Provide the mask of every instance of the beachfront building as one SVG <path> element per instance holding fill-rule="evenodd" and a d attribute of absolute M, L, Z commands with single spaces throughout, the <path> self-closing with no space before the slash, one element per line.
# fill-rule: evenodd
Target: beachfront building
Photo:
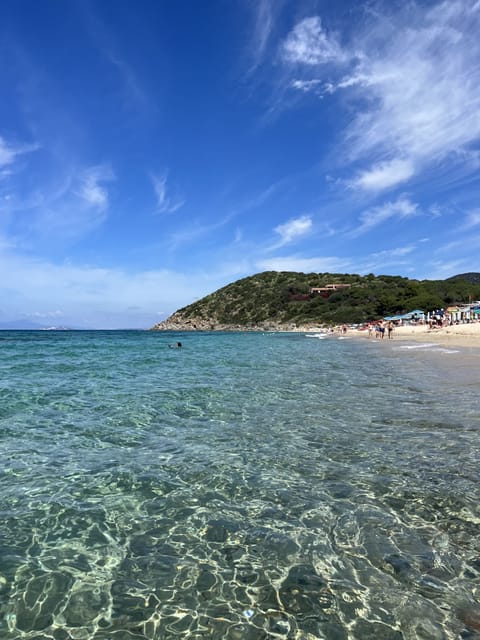
<path fill-rule="evenodd" d="M 383 317 L 384 321 L 392 321 L 400 325 L 407 324 L 433 324 L 443 326 L 450 324 L 460 324 L 480 321 L 480 301 L 468 304 L 451 306 L 445 309 L 438 309 L 426 312 L 417 309 L 404 314 Z"/>
<path fill-rule="evenodd" d="M 480 300 L 467 305 L 460 305 L 448 307 L 446 311 L 450 324 L 462 324 L 480 320 Z"/>
<path fill-rule="evenodd" d="M 345 283 L 331 283 L 333 284 L 328 284 L 323 287 L 312 287 L 310 290 L 310 294 L 316 295 L 320 295 L 324 297 L 327 297 L 336 291 L 349 288 L 353 285 Z"/>

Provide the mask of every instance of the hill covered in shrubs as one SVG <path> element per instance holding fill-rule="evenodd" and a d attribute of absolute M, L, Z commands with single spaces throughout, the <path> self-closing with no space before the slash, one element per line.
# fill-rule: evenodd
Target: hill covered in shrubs
<path fill-rule="evenodd" d="M 399 276 L 316 273 L 282 272 L 268 271 L 236 281 L 177 311 L 165 321 L 154 326 L 154 330 L 180 329 L 187 330 L 254 329 L 292 328 L 296 326 L 331 325 L 343 323 L 362 323 L 389 315 L 401 314 L 414 309 L 429 311 L 480 299 L 480 273 L 463 274 L 444 280 L 414 280 Z"/>

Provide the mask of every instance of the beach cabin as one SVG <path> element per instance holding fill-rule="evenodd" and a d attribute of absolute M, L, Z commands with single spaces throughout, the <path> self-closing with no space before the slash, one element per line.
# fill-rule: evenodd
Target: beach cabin
<path fill-rule="evenodd" d="M 449 316 L 451 323 L 454 324 L 469 322 L 476 320 L 480 318 L 480 306 L 476 303 L 468 305 L 460 305 L 448 307 L 446 311 Z"/>

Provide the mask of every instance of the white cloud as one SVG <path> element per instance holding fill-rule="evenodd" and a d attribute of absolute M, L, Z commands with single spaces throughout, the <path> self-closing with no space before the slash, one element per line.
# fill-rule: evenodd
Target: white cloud
<path fill-rule="evenodd" d="M 468 260 L 461 258 L 445 261 L 437 261 L 432 263 L 430 268 L 429 279 L 443 279 L 451 277 L 457 274 L 467 272 L 471 270 L 471 264 Z"/>
<path fill-rule="evenodd" d="M 331 62 L 336 62 L 343 61 L 345 57 L 344 53 L 337 41 L 335 35 L 326 33 L 322 27 L 321 20 L 318 16 L 314 16 L 304 19 L 295 26 L 282 45 L 282 57 L 287 61 L 291 63 L 311 65 L 319 65 Z"/>
<path fill-rule="evenodd" d="M 168 174 L 165 172 L 162 174 L 157 175 L 153 174 L 150 175 L 157 201 L 157 207 L 156 211 L 159 213 L 173 213 L 184 205 L 184 200 L 173 198 L 168 194 L 167 181 Z"/>
<path fill-rule="evenodd" d="M 272 247 L 269 249 L 275 249 L 290 243 L 306 235 L 311 231 L 312 225 L 312 220 L 310 216 L 303 216 L 291 220 L 282 225 L 278 225 L 274 230 L 280 237 L 280 240 Z"/>
<path fill-rule="evenodd" d="M 107 207 L 109 200 L 108 191 L 102 183 L 113 180 L 114 176 L 113 172 L 109 166 L 102 165 L 89 168 L 84 171 L 80 177 L 80 184 L 77 195 L 85 201 L 88 205 L 96 207 L 103 211 Z"/>
<path fill-rule="evenodd" d="M 309 273 L 312 272 L 334 272 L 343 270 L 350 266 L 350 260 L 334 257 L 322 257 L 306 258 L 298 256 L 284 256 L 261 260 L 256 263 L 256 267 L 261 270 L 288 271 L 293 271 Z"/>
<path fill-rule="evenodd" d="M 138 109 L 143 113 L 152 109 L 151 102 L 139 79 L 139 75 L 131 62 L 123 57 L 122 53 L 126 50 L 119 45 L 116 37 L 115 32 L 101 17 L 99 11 L 95 12 L 93 5 L 89 6 L 85 2 L 81 7 L 81 12 L 87 26 L 89 34 L 101 53 L 118 74 L 118 78 L 122 81 L 124 98 L 122 106 L 126 105 Z"/>
<path fill-rule="evenodd" d="M 253 36 L 249 44 L 249 56 L 253 57 L 253 62 L 249 72 L 254 71 L 261 63 L 268 45 L 275 22 L 275 15 L 279 8 L 282 0 L 257 0 L 251 4 L 254 8 L 254 15 Z"/>
<path fill-rule="evenodd" d="M 45 312 L 35 311 L 28 314 L 28 317 L 40 319 L 51 319 L 60 318 L 64 316 L 65 315 L 63 311 L 59 310 L 56 310 L 52 311 L 43 311 Z"/>
<path fill-rule="evenodd" d="M 418 211 L 418 205 L 412 202 L 407 198 L 401 197 L 394 201 L 387 202 L 382 205 L 372 208 L 364 212 L 360 216 L 360 226 L 351 233 L 352 237 L 360 234 L 368 231 L 388 220 L 392 218 L 401 219 L 417 215 Z"/>
<path fill-rule="evenodd" d="M 466 32 L 457 43 L 452 40 L 452 32 L 441 24 L 430 27 L 403 29 L 393 40 L 385 44 L 382 57 L 364 59 L 365 89 L 377 100 L 370 102 L 370 110 L 362 112 L 353 122 L 348 135 L 353 156 L 361 157 L 367 152 L 390 149 L 392 154 L 424 160 L 436 158 L 463 148 L 477 138 L 480 132 L 478 109 L 480 105 L 480 91 L 475 84 L 480 78 L 478 67 L 479 46 L 471 41 Z"/>
<path fill-rule="evenodd" d="M 2 167 L 11 164 L 15 159 L 17 152 L 12 148 L 7 145 L 3 138 L 0 137 L 0 167 Z"/>
<path fill-rule="evenodd" d="M 30 247 L 37 244 L 54 243 L 58 247 L 62 240 L 69 240 L 84 234 L 104 221 L 109 201 L 109 195 L 105 183 L 114 179 L 113 170 L 107 165 L 94 166 L 75 171 L 67 160 L 59 164 L 58 159 L 46 146 L 35 156 L 19 161 L 18 156 L 39 149 L 38 146 L 25 144 L 14 147 L 1 140 L 0 160 L 3 164 L 10 163 L 6 168 L 0 170 L 0 181 L 3 173 L 2 189 L 0 193 L 0 209 L 2 213 L 2 226 L 5 234 L 12 238 L 17 246 Z"/>
<path fill-rule="evenodd" d="M 216 240 L 217 232 L 221 229 L 228 225 L 232 218 L 232 214 L 222 217 L 205 222 L 200 219 L 191 221 L 189 225 L 181 226 L 171 233 L 166 244 L 169 251 L 174 251 L 182 247 L 190 245 L 200 240 L 200 238 L 204 238 L 205 243 L 208 238 Z"/>
<path fill-rule="evenodd" d="M 442 216 L 442 209 L 439 205 L 435 203 L 428 208 L 428 212 L 433 218 L 437 218 Z"/>
<path fill-rule="evenodd" d="M 464 162 L 465 171 L 473 170 L 464 157 L 480 139 L 480 30 L 480 5 L 458 0 L 452 0 L 434 5 L 422 3 L 404 3 L 400 11 L 388 13 L 370 12 L 349 41 L 341 48 L 336 37 L 330 36 L 324 30 L 318 17 L 301 20 L 283 43 L 284 61 L 301 65 L 309 77 L 289 84 L 301 91 L 318 90 L 318 84 L 323 83 L 325 95 L 342 89 L 351 91 L 350 98 L 358 98 L 357 114 L 344 134 L 344 150 L 346 163 L 361 160 L 371 165 L 350 184 L 371 191 L 387 189 L 407 180 L 450 155 Z M 325 62 L 348 62 L 350 70 L 329 66 L 328 77 L 325 70 Z"/>
<path fill-rule="evenodd" d="M 290 85 L 292 89 L 297 89 L 305 93 L 316 91 L 325 84 L 320 80 L 315 79 L 309 80 L 299 80 L 297 79 L 292 81 Z"/>
<path fill-rule="evenodd" d="M 416 247 L 415 245 L 406 245 L 408 246 L 398 247 L 377 252 L 367 256 L 359 270 L 360 273 L 368 273 L 372 272 L 377 273 L 381 272 L 387 268 L 395 267 L 397 268 L 401 266 L 403 271 L 410 268 L 412 263 L 411 254 L 415 251 Z"/>
<path fill-rule="evenodd" d="M 19 145 L 15 146 L 10 143 L 7 143 L 4 138 L 0 137 L 0 168 L 13 164 L 19 155 L 37 150 L 39 146 L 35 145 Z M 12 175 L 9 170 L 3 170 L 0 174 L 0 177 Z"/>
<path fill-rule="evenodd" d="M 8 320 L 29 317 L 40 320 L 61 317 L 64 325 L 103 328 L 133 326 L 152 326 L 159 308 L 170 309 L 169 313 L 216 288 L 225 283 L 203 274 L 180 273 L 164 269 L 151 271 L 131 272 L 116 268 L 109 269 L 86 265 L 58 264 L 38 258 L 13 254 L 7 250 L 0 253 L 0 272 L 9 274 L 8 281 L 0 285 L 0 291 L 3 300 L 2 317 Z"/>
<path fill-rule="evenodd" d="M 447 260 L 449 255 L 455 256 L 456 257 L 460 255 L 462 256 L 464 260 L 470 262 L 467 271 L 477 271 L 478 269 L 475 265 L 478 261 L 478 248 L 480 245 L 480 234 L 475 232 L 463 235 L 460 239 L 457 238 L 436 248 L 435 254 L 442 256 L 442 260 Z"/>
<path fill-rule="evenodd" d="M 464 230 L 471 229 L 476 226 L 480 225 L 480 209 L 476 209 L 467 213 L 465 217 L 464 223 L 461 225 L 461 229 Z"/>
<path fill-rule="evenodd" d="M 369 169 L 361 172 L 350 184 L 354 187 L 369 191 L 377 192 L 397 185 L 406 181 L 414 175 L 414 166 L 410 160 L 395 159 L 391 161 L 378 163 Z"/>
<path fill-rule="evenodd" d="M 372 254 L 372 257 L 377 258 L 397 258 L 405 256 L 411 254 L 415 248 L 412 244 L 407 246 L 394 248 L 394 249 L 383 250 L 383 251 Z"/>
<path fill-rule="evenodd" d="M 281 189 L 283 181 L 279 181 L 272 184 L 268 187 L 264 189 L 245 202 L 242 207 L 242 211 L 247 210 L 252 208 L 256 208 L 262 205 L 266 202 L 275 194 Z"/>

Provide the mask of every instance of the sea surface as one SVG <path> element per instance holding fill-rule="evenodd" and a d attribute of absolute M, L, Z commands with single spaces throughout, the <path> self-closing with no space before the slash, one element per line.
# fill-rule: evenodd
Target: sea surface
<path fill-rule="evenodd" d="M 280 333 L 255 334 L 120 332 L 0 332 L 0 640 L 285 639 L 431 640 L 480 638 L 480 351 L 444 348 L 427 344 Z M 183 348 L 168 348 L 180 340 Z"/>

